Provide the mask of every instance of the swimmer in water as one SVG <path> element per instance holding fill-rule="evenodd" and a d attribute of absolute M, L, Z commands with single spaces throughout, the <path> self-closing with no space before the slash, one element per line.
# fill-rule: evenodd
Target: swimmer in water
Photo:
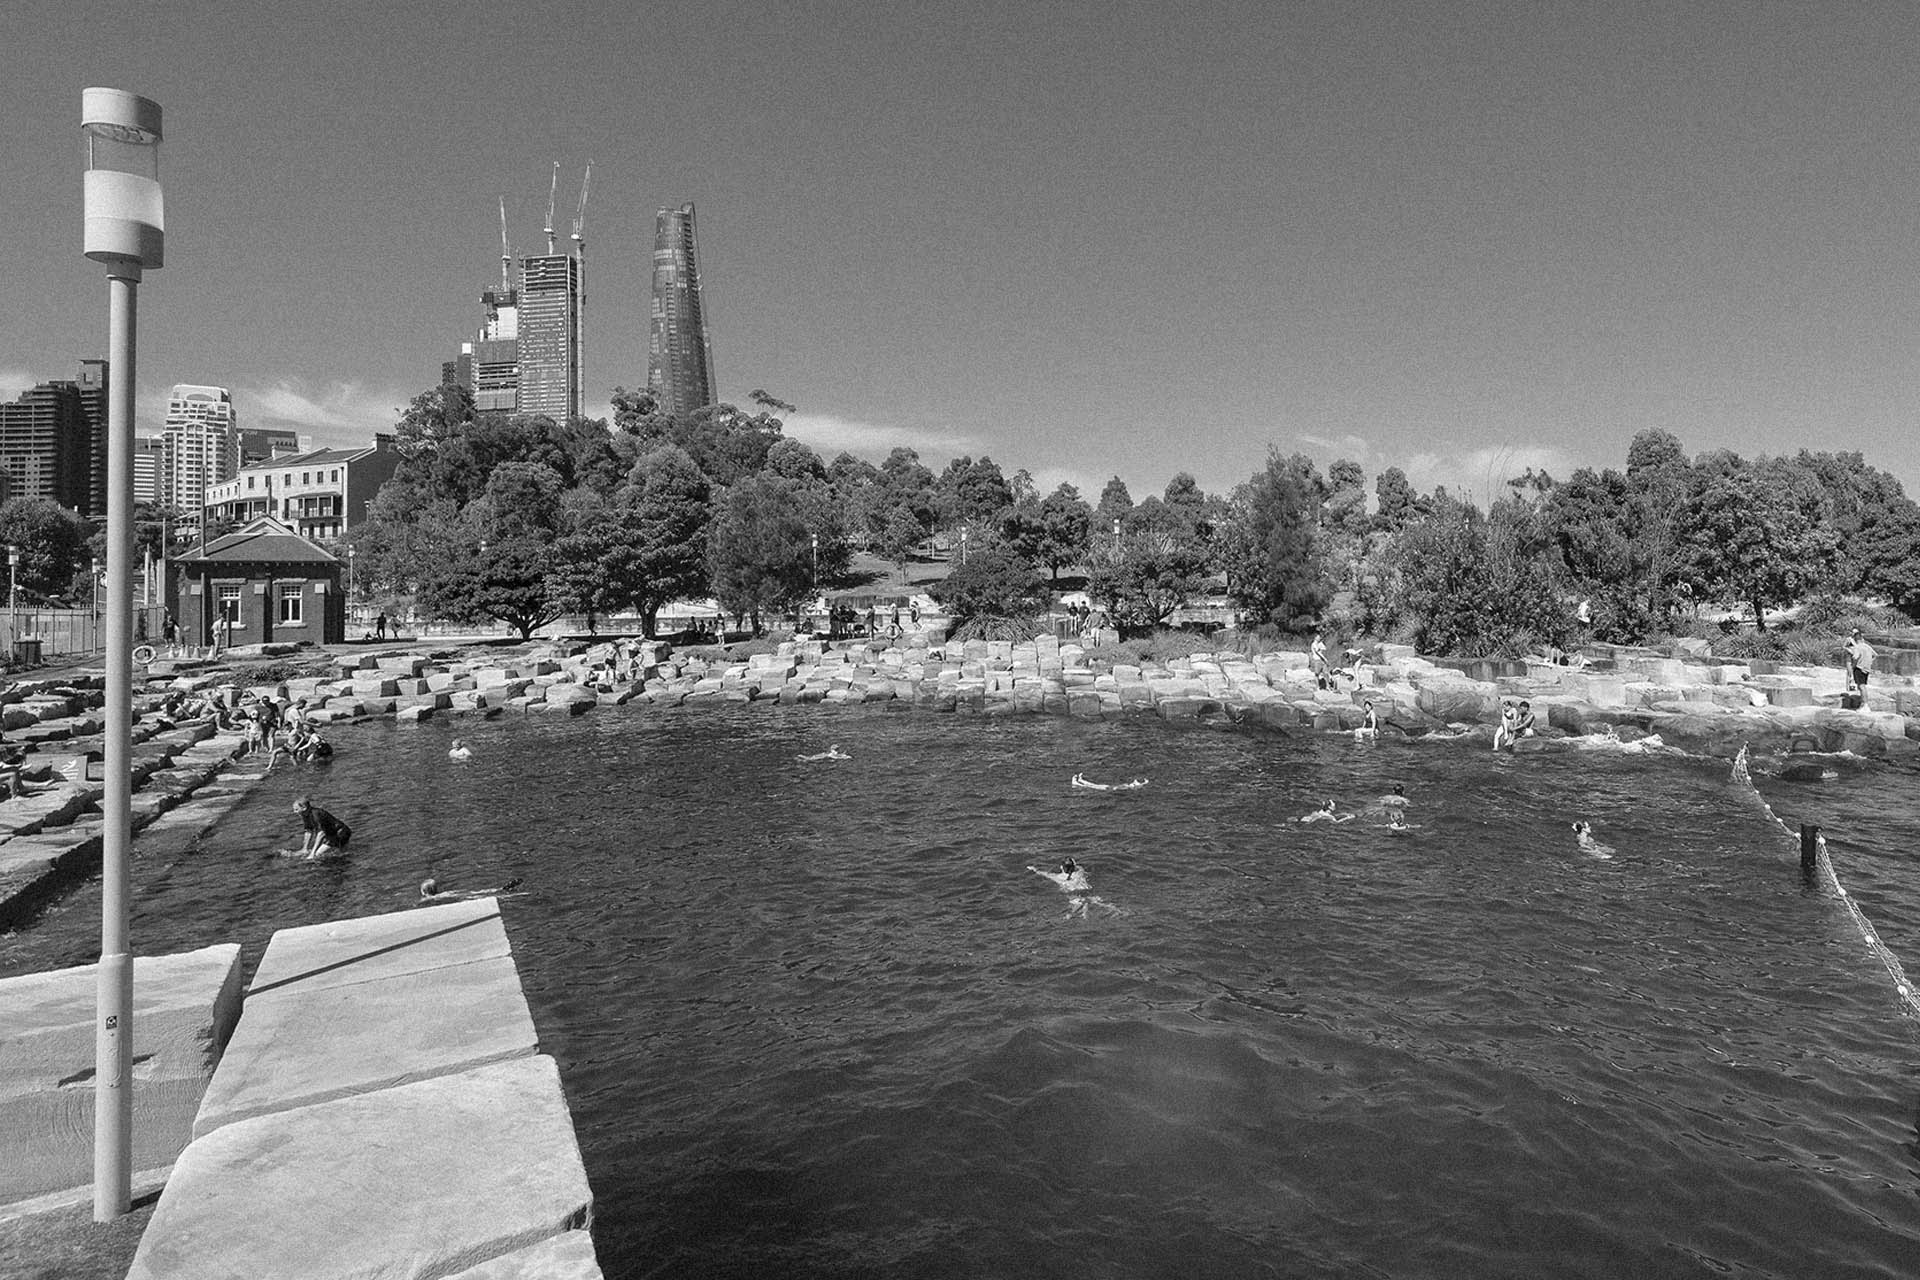
<path fill-rule="evenodd" d="M 1076 773 L 1071 780 L 1071 785 L 1077 788 L 1104 791 L 1132 790 L 1144 788 L 1148 785 L 1148 780 L 1139 777 L 1127 782 L 1115 784 L 1103 784 L 1086 779 L 1083 773 Z"/>
<path fill-rule="evenodd" d="M 1410 832 L 1419 829 L 1419 825 L 1406 822 L 1404 812 L 1399 809 L 1393 809 L 1390 813 L 1389 821 L 1384 829 L 1390 833 Z"/>
<path fill-rule="evenodd" d="M 447 753 L 450 759 L 458 761 L 470 759 L 473 751 L 459 739 L 454 738 Z"/>
<path fill-rule="evenodd" d="M 1297 819 L 1302 825 L 1325 821 L 1338 824 L 1352 820 L 1356 815 L 1351 812 L 1339 811 L 1335 800 L 1329 799 L 1323 807 Z"/>
<path fill-rule="evenodd" d="M 472 900 L 509 894 L 524 882 L 522 877 L 516 877 L 496 888 L 472 891 L 441 890 L 437 878 L 429 877 L 421 882 L 419 889 L 419 902 L 424 903 L 437 903 Z"/>
<path fill-rule="evenodd" d="M 1051 871 L 1029 864 L 1027 869 L 1057 884 L 1070 897 L 1066 918 L 1089 916 L 1092 907 L 1097 906 L 1115 914 L 1121 914 L 1121 909 L 1092 894 L 1084 869 L 1069 855 L 1061 859 L 1056 869 Z"/>
<path fill-rule="evenodd" d="M 1379 803 L 1384 806 L 1395 807 L 1402 807 L 1407 805 L 1411 802 L 1405 793 L 1404 784 L 1395 784 L 1391 794 L 1384 795 L 1379 798 Z"/>
<path fill-rule="evenodd" d="M 814 762 L 826 760 L 846 760 L 851 759 L 851 755 L 841 752 L 837 744 L 831 744 L 827 751 L 813 754 L 800 754 L 796 758 L 803 762 Z"/>
<path fill-rule="evenodd" d="M 1615 851 L 1612 847 L 1598 841 L 1593 835 L 1591 822 L 1580 820 L 1571 824 L 1576 837 L 1576 843 L 1582 851 L 1599 858 L 1611 858 Z"/>

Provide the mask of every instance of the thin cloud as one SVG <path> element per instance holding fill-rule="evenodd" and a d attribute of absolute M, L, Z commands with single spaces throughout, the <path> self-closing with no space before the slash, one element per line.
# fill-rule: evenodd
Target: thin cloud
<path fill-rule="evenodd" d="M 243 387 L 234 389 L 236 407 L 242 425 L 287 427 L 325 437 L 337 443 L 368 443 L 374 433 L 392 430 L 410 396 L 389 390 L 374 391 L 357 382 L 337 382 L 315 389 L 295 380 L 282 380 L 264 387 Z"/>
<path fill-rule="evenodd" d="M 828 460 L 842 451 L 874 461 L 882 459 L 895 447 L 912 448 L 924 456 L 971 454 L 981 451 L 982 443 L 964 434 L 864 422 L 829 414 L 799 412 L 783 416 L 784 434 L 809 445 Z"/>
<path fill-rule="evenodd" d="M 27 368 L 19 366 L 0 366 L 0 398 L 11 401 L 46 379 L 36 378 Z"/>
<path fill-rule="evenodd" d="M 1425 493 L 1444 485 L 1455 496 L 1470 496 L 1483 507 L 1507 492 L 1506 481 L 1531 469 L 1545 472 L 1563 481 L 1577 465 L 1565 450 L 1539 445 L 1506 445 L 1480 448 L 1458 453 L 1421 452 L 1399 463 L 1415 490 Z"/>
<path fill-rule="evenodd" d="M 1370 441 L 1351 433 L 1336 437 L 1327 437 L 1306 433 L 1295 436 L 1297 441 L 1330 454 L 1337 458 L 1348 458 L 1365 464 L 1372 456 L 1373 452 Z"/>

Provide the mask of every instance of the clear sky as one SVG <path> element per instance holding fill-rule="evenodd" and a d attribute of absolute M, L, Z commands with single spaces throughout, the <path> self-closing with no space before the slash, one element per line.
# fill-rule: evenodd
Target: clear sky
<path fill-rule="evenodd" d="M 1273 446 L 1478 490 L 1527 466 L 1620 465 L 1635 431 L 1668 428 L 1691 450 L 1859 449 L 1920 495 L 1920 8 L 1908 3 L 1207 2 L 686 3 L 321 0 L 308 4 L 9 0 L 0 95 L 0 389 L 65 375 L 105 346 L 105 278 L 80 256 L 81 88 L 105 84 L 155 97 L 165 109 L 168 261 L 141 289 L 140 429 L 154 430 L 173 382 L 230 385 L 246 425 L 293 425 L 330 444 L 362 441 L 422 389 L 479 322 L 478 292 L 498 277 L 498 196 L 506 195 L 515 249 L 536 248 L 553 160 L 562 163 L 558 229 L 567 234 L 585 160 L 595 164 L 586 224 L 589 411 L 602 413 L 612 386 L 643 384 L 654 210 L 695 201 L 722 399 L 764 388 L 801 406 L 788 431 L 830 455 L 912 445 L 935 467 L 962 451 L 1096 491 L 1115 472 L 1142 498 L 1184 468 L 1212 491 L 1246 478 Z"/>

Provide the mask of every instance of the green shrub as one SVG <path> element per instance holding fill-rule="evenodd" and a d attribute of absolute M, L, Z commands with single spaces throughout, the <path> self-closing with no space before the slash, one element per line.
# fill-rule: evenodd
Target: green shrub
<path fill-rule="evenodd" d="M 1784 644 L 1786 661 L 1803 666 L 1818 666 L 1835 665 L 1840 651 L 1839 642 L 1833 636 L 1815 636 L 1803 632 L 1788 639 Z"/>
<path fill-rule="evenodd" d="M 981 613 L 961 621 L 949 634 L 948 641 L 963 642 L 971 640 L 1027 642 L 1038 636 L 1051 633 L 1051 627 L 1036 617 L 1028 616 Z"/>

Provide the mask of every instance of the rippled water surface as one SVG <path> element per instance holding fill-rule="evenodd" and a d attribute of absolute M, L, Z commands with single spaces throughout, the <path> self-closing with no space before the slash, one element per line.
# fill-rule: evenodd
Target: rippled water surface
<path fill-rule="evenodd" d="M 450 764 L 445 727 L 372 724 L 341 731 L 334 765 L 272 777 L 192 853 L 169 866 L 140 863 L 134 938 L 143 953 L 239 939 L 254 959 L 273 928 L 406 907 L 424 875 L 475 888 L 524 874 L 530 891 L 503 904 L 543 1047 L 559 1059 L 597 1201 L 596 1242 L 609 1276 L 1906 1276 L 1920 1257 L 1915 1031 L 1841 905 L 1803 886 L 1793 843 L 1719 762 L 1572 752 L 1500 757 L 1463 745 L 1265 737 L 1161 725 L 709 705 L 460 725 L 476 757 Z M 1853 768 L 1824 786 L 1767 785 L 1781 819 L 1826 823 L 1841 875 L 1895 951 L 1920 968 L 1914 775 Z M 98 890 L 87 888 L 0 945 L 5 972 L 87 961 L 97 941 Z M 261 856 L 298 838 L 289 800 L 306 789 L 356 828 L 352 862 L 321 868 Z M 1024 867 L 1071 853 L 1088 867 L 1094 897 L 1082 904 Z M 1416 831 L 1390 835 L 1368 802 L 1404 783 Z M 1364 812 L 1341 827 L 1292 821 L 1330 796 Z M 1080 770 L 1097 779 L 1151 778 L 1143 791 L 1102 795 L 1069 787 Z M 1567 826 L 1588 817 L 1615 857 L 1584 855 Z M 836 741 L 850 761 L 800 763 Z"/>

